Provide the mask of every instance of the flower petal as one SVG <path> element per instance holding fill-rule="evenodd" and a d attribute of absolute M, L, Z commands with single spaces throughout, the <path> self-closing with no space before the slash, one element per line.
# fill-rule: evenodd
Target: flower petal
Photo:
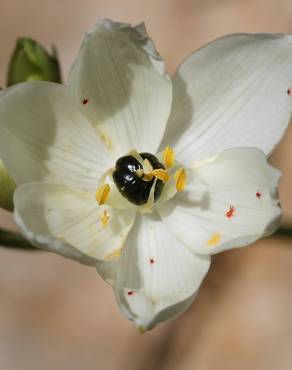
<path fill-rule="evenodd" d="M 120 259 L 110 265 L 102 263 L 97 266 L 98 272 L 109 282 L 113 285 L 117 300 L 122 311 L 129 319 L 134 320 L 140 329 L 145 330 L 152 328 L 161 322 L 174 317 L 186 310 L 191 303 L 210 265 L 210 260 L 208 256 L 198 256 L 190 251 L 174 238 L 159 217 L 155 214 L 138 216 L 126 242 Z"/>
<path fill-rule="evenodd" d="M 94 129 L 79 110 L 71 96 L 69 89 L 61 85 L 45 82 L 33 82 L 16 85 L 5 90 L 0 99 L 0 155 L 8 170 L 18 184 L 35 181 L 62 183 L 73 188 L 96 191 L 97 180 L 113 162 L 109 157 L 107 150 L 100 140 Z"/>
<path fill-rule="evenodd" d="M 256 147 L 269 154 L 282 137 L 291 117 L 292 107 L 292 40 L 291 36 L 267 34 L 235 34 L 222 37 L 193 53 L 183 62 L 174 78 L 174 101 L 166 135 L 163 145 L 171 145 L 176 149 L 177 159 L 186 165 L 195 159 L 200 160 L 219 153 L 225 149 L 242 146 Z"/>
<path fill-rule="evenodd" d="M 157 207 L 162 218 L 176 238 L 182 242 L 194 252 L 205 254 L 213 254 L 229 249 L 248 245 L 260 238 L 275 231 L 279 223 L 281 211 L 277 194 L 277 184 L 280 176 L 279 171 L 269 165 L 263 152 L 253 148 L 237 148 L 224 151 L 212 162 L 201 166 L 193 171 L 193 175 L 189 180 L 186 191 L 176 196 L 168 202 Z M 206 188 L 203 192 L 203 183 Z"/>
<path fill-rule="evenodd" d="M 132 149 L 155 153 L 162 139 L 170 111 L 172 96 L 172 86 L 170 78 L 164 73 L 164 64 L 156 51 L 153 43 L 149 38 L 143 24 L 133 27 L 123 23 L 116 23 L 107 19 L 98 23 L 95 29 L 87 35 L 81 47 L 79 55 L 72 68 L 69 79 L 69 84 L 74 90 L 78 103 L 83 109 L 84 113 L 92 124 L 96 126 L 99 135 L 113 152 L 117 158 Z"/>
<path fill-rule="evenodd" d="M 119 256 L 123 244 L 129 230 L 132 226 L 136 214 L 131 210 L 123 211 L 104 206 L 98 206 L 94 198 L 83 192 L 75 192 L 64 186 L 40 183 L 30 183 L 18 187 L 14 196 L 15 207 L 14 214 L 17 223 L 26 237 L 33 243 L 42 248 L 56 252 L 70 258 L 79 260 L 86 263 L 96 265 L 96 259 L 111 260 Z"/>

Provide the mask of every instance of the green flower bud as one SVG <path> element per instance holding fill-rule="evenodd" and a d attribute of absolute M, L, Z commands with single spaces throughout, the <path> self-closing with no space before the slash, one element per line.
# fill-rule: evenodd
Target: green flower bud
<path fill-rule="evenodd" d="M 59 65 L 57 54 L 55 47 L 52 48 L 52 55 L 49 55 L 43 47 L 35 41 L 28 38 L 19 38 L 17 41 L 16 46 L 11 58 L 8 71 L 7 86 L 9 86 L 26 81 L 44 81 L 61 82 L 60 66 Z"/>
<path fill-rule="evenodd" d="M 16 188 L 16 185 L 14 181 L 8 173 L 2 161 L 0 159 L 0 207 L 5 209 L 9 211 L 13 211 L 13 194 Z"/>

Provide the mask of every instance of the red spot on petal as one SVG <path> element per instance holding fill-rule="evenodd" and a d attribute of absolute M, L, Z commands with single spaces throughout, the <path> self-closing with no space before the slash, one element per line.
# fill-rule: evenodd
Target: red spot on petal
<path fill-rule="evenodd" d="M 227 212 L 225 214 L 226 217 L 230 219 L 230 218 L 234 216 L 235 210 L 236 209 L 232 206 L 229 206 L 229 208 Z"/>
<path fill-rule="evenodd" d="M 256 196 L 259 200 L 262 196 L 262 193 L 258 191 L 256 192 Z"/>
<path fill-rule="evenodd" d="M 149 260 L 150 264 L 154 264 L 155 262 L 153 258 L 152 258 Z"/>
<path fill-rule="evenodd" d="M 88 103 L 89 99 L 85 98 L 82 100 L 82 104 L 85 105 Z"/>
<path fill-rule="evenodd" d="M 127 294 L 129 296 L 133 295 L 135 293 L 132 291 L 128 291 Z"/>
<path fill-rule="evenodd" d="M 290 87 L 287 91 L 287 93 L 290 97 L 292 93 L 292 92 L 291 88 Z"/>

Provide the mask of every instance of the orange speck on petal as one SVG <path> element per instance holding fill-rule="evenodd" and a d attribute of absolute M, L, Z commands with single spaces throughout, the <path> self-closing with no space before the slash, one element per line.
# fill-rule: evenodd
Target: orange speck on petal
<path fill-rule="evenodd" d="M 235 210 L 234 206 L 229 206 L 229 208 L 227 212 L 225 214 L 226 217 L 230 219 L 234 216 Z"/>

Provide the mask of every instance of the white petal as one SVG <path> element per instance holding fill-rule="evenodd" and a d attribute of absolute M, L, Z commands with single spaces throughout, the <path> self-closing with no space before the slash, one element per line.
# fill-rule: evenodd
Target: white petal
<path fill-rule="evenodd" d="M 137 216 L 135 224 L 128 237 L 120 259 L 113 264 L 98 264 L 98 271 L 105 279 L 113 285 L 118 303 L 123 313 L 143 330 L 149 329 L 161 322 L 181 314 L 191 303 L 209 267 L 210 261 L 208 256 L 198 256 L 190 251 L 174 238 L 158 216 L 153 214 L 151 216 L 147 215 Z"/>
<path fill-rule="evenodd" d="M 93 127 L 89 123 L 74 102 L 69 89 L 61 85 L 45 82 L 34 82 L 16 85 L 6 90 L 0 97 L 0 155 L 7 168 L 18 184 L 35 181 L 42 181 L 65 184 L 73 188 L 84 190 L 96 190 L 97 180 L 108 167 L 113 164 L 109 157 L 107 150 L 101 142 Z"/>
<path fill-rule="evenodd" d="M 118 157 L 133 149 L 155 153 L 162 139 L 170 111 L 172 96 L 172 86 L 170 78 L 164 73 L 164 65 L 147 34 L 143 24 L 133 27 L 127 24 L 117 23 L 107 20 L 98 23 L 95 29 L 87 35 L 81 47 L 79 55 L 72 68 L 69 79 L 69 84 L 74 90 L 78 103 L 83 109 L 84 113 L 96 128 L 101 137 L 113 152 Z M 82 105 L 85 98 L 87 103 Z"/>
<path fill-rule="evenodd" d="M 102 207 L 98 206 L 96 201 L 86 193 L 72 191 L 65 186 L 39 183 L 30 183 L 18 187 L 14 196 L 15 208 L 14 215 L 17 223 L 26 237 L 38 246 L 58 253 L 74 259 L 80 259 L 80 255 L 87 256 L 87 258 L 92 264 L 96 264 L 96 259 L 105 260 L 111 260 L 119 256 L 123 244 L 129 230 L 132 226 L 136 213 L 130 210 L 125 211 L 117 210 L 104 206 Z"/>
<path fill-rule="evenodd" d="M 218 153 L 225 149 L 243 146 L 256 147 L 269 154 L 282 137 L 291 117 L 292 105 L 292 40 L 290 36 L 267 34 L 235 34 L 220 38 L 195 52 L 183 62 L 174 78 L 174 101 L 166 135 L 163 145 L 173 145 L 176 150 L 178 160 L 187 165 L 194 159 L 203 159 Z"/>
<path fill-rule="evenodd" d="M 171 232 L 182 242 L 194 252 L 205 254 L 213 254 L 229 249 L 248 245 L 260 238 L 275 231 L 279 223 L 281 211 L 277 194 L 277 186 L 280 175 L 279 171 L 269 165 L 263 152 L 253 148 L 237 148 L 224 151 L 213 162 L 201 166 L 193 171 L 193 176 L 189 177 L 186 191 L 177 195 L 169 201 L 159 206 L 158 211 Z"/>

